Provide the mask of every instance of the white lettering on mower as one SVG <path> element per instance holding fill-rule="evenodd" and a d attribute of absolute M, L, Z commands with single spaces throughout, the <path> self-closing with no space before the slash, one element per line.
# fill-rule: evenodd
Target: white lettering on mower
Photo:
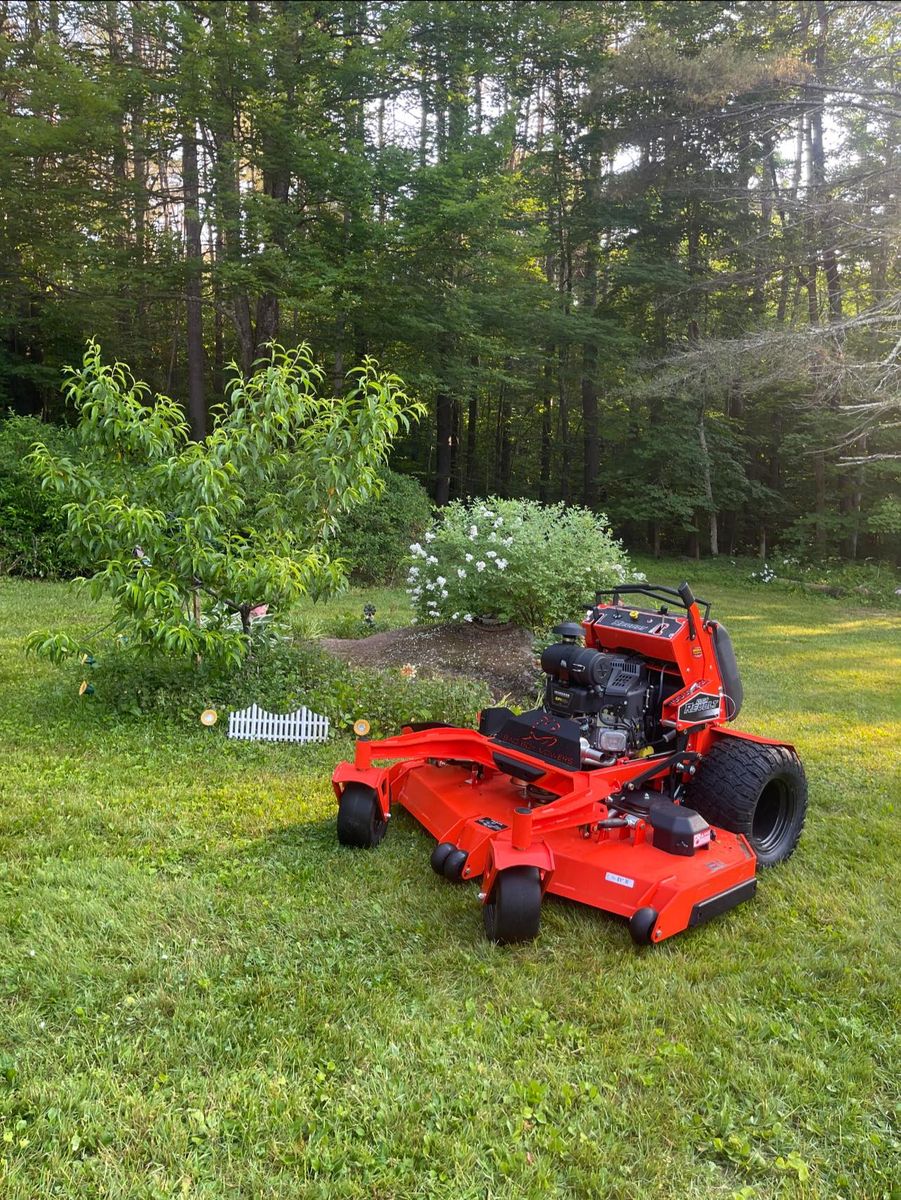
<path fill-rule="evenodd" d="M 699 848 L 710 843 L 710 828 L 694 834 L 693 844 L 695 848 Z"/>
<path fill-rule="evenodd" d="M 635 880 L 621 875 L 610 872 L 605 872 L 605 880 L 629 888 L 633 888 L 635 885 Z"/>

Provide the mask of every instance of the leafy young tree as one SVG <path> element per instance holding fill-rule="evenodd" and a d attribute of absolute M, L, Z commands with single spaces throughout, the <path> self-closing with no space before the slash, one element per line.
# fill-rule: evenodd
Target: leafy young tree
<path fill-rule="evenodd" d="M 88 584 L 92 595 L 113 598 L 115 631 L 135 649 L 198 656 L 234 666 L 248 650 L 252 609 L 264 603 L 281 610 L 302 594 L 324 594 L 339 588 L 344 578 L 342 561 L 329 556 L 328 541 L 337 532 L 342 514 L 376 494 L 391 441 L 419 415 L 421 407 L 406 396 L 401 380 L 369 359 L 349 373 L 349 391 L 338 399 L 318 390 L 324 375 L 305 344 L 289 351 L 273 344 L 250 377 L 236 370 L 224 404 L 214 411 L 212 432 L 202 442 L 190 442 L 181 407 L 168 397 L 155 396 L 121 363 L 105 364 L 98 343 L 91 341 L 78 369 L 69 369 L 66 390 L 77 411 L 82 455 L 78 463 L 38 443 L 30 458 L 43 486 L 62 497 L 71 539 L 99 568 Z M 32 634 L 28 647 L 57 661 L 82 649 L 66 635 L 44 632 Z"/>

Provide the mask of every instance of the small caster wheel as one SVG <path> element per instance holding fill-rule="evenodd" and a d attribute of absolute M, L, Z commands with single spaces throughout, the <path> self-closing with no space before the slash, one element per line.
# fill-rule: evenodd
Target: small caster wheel
<path fill-rule="evenodd" d="M 381 842 L 387 829 L 387 822 L 382 815 L 376 792 L 367 785 L 352 783 L 346 786 L 339 800 L 337 823 L 337 833 L 339 842 L 343 845 L 358 848 L 373 848 Z"/>
<path fill-rule="evenodd" d="M 629 920 L 629 930 L 633 940 L 638 945 L 652 944 L 652 937 L 659 915 L 657 911 L 650 907 L 643 907 L 635 912 Z"/>
<path fill-rule="evenodd" d="M 445 878 L 451 882 L 461 882 L 463 869 L 469 855 L 464 851 L 455 847 L 448 853 L 443 862 L 442 872 Z"/>
<path fill-rule="evenodd" d="M 540 924 L 541 886 L 538 868 L 529 866 L 518 866 L 505 869 L 497 875 L 491 894 L 483 906 L 483 919 L 488 940 L 496 944 L 503 945 L 532 940 L 537 936 Z"/>
<path fill-rule="evenodd" d="M 455 844 L 448 842 L 438 843 L 433 850 L 430 859 L 430 864 L 433 870 L 439 875 L 443 875 L 444 871 L 444 863 L 450 853 L 456 850 Z"/>

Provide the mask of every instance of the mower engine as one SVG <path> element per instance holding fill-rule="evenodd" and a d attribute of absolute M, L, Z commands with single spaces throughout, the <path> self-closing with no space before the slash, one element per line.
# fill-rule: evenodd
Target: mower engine
<path fill-rule="evenodd" d="M 605 652 L 577 645 L 576 638 L 581 632 L 579 626 L 566 624 L 555 628 L 564 640 L 547 648 L 541 658 L 542 669 L 547 677 L 543 706 L 546 713 L 573 720 L 578 724 L 582 740 L 582 758 L 586 765 L 606 765 L 627 754 L 632 755 L 648 746 L 658 730 L 658 686 L 652 682 L 646 661 L 639 656 Z"/>

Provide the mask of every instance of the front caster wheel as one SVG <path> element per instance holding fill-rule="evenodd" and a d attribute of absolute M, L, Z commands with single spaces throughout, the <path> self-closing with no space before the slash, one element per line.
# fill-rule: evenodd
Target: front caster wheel
<path fill-rule="evenodd" d="M 430 863 L 434 871 L 451 882 L 458 882 L 462 880 L 462 874 L 468 855 L 450 842 L 446 842 L 437 844 L 430 857 Z"/>
<path fill-rule="evenodd" d="M 445 878 L 450 882 L 455 883 L 461 881 L 464 867 L 468 856 L 466 852 L 455 847 L 445 858 L 442 867 L 442 872 Z"/>
<path fill-rule="evenodd" d="M 652 944 L 653 933 L 659 915 L 656 910 L 650 907 L 644 907 L 637 910 L 629 920 L 629 931 L 634 942 L 638 945 Z"/>
<path fill-rule="evenodd" d="M 382 814 L 375 791 L 366 785 L 353 783 L 346 786 L 339 800 L 337 823 L 337 833 L 339 842 L 343 845 L 358 848 L 372 848 L 378 845 L 384 837 L 387 827 L 387 823 Z"/>
<path fill-rule="evenodd" d="M 538 868 L 529 866 L 519 866 L 505 869 L 497 874 L 491 894 L 483 906 L 483 915 L 485 930 L 489 941 L 502 945 L 532 940 L 537 936 L 540 924 L 541 886 Z"/>
<path fill-rule="evenodd" d="M 448 842 L 438 843 L 433 850 L 430 857 L 430 864 L 433 870 L 439 875 L 443 875 L 445 862 L 450 854 L 456 850 L 455 844 Z"/>

